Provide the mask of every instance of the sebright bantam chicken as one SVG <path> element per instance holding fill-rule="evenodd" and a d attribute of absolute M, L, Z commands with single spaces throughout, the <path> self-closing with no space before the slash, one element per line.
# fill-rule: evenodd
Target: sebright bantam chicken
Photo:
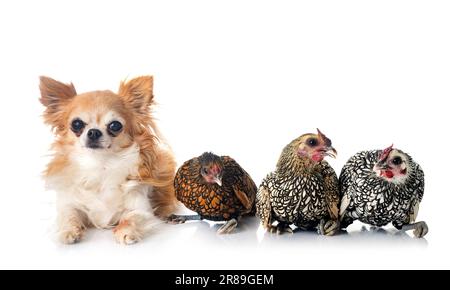
<path fill-rule="evenodd" d="M 338 208 L 339 204 L 338 180 L 335 170 L 323 159 L 327 156 L 336 157 L 337 153 L 333 147 L 330 139 L 317 129 L 317 134 L 305 134 L 292 141 L 283 149 L 275 171 L 267 175 L 260 186 L 257 195 L 257 214 L 261 220 L 262 226 L 271 232 L 276 232 L 280 234 L 284 232 L 292 232 L 290 225 L 294 225 L 303 230 L 310 230 L 317 229 L 320 234 L 327 235 L 335 235 L 339 230 Z"/>
<path fill-rule="evenodd" d="M 183 223 L 188 220 L 200 220 L 205 219 L 213 221 L 227 221 L 224 225 L 217 230 L 219 234 L 231 233 L 236 227 L 240 218 L 245 215 L 254 215 L 255 211 L 255 203 L 257 188 L 250 176 L 235 160 L 227 156 L 218 156 L 212 153 L 205 152 L 200 156 L 186 161 L 177 171 L 174 182 L 176 197 L 180 201 L 189 209 L 199 214 L 197 215 L 173 215 L 169 218 L 169 222 L 174 223 Z"/>
<path fill-rule="evenodd" d="M 424 237 L 428 231 L 427 225 L 424 221 L 415 222 L 424 191 L 424 174 L 420 166 L 407 154 L 400 150 L 396 149 L 391 146 L 383 150 L 363 151 L 358 153 L 351 157 L 342 170 L 339 181 L 340 183 L 341 203 L 340 207 L 341 227 L 345 228 L 355 220 L 379 227 L 392 223 L 394 227 L 402 231 L 413 230 L 416 237 Z"/>

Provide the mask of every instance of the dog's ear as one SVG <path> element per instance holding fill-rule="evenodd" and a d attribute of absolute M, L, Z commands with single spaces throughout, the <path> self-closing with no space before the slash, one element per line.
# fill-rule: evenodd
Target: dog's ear
<path fill-rule="evenodd" d="M 121 82 L 118 94 L 123 98 L 125 102 L 129 107 L 135 113 L 142 116 L 148 115 L 149 111 L 149 107 L 153 102 L 153 76 L 141 76 L 127 81 Z"/>
<path fill-rule="evenodd" d="M 46 108 L 44 115 L 44 119 L 46 123 L 50 125 L 54 128 L 61 129 L 64 127 L 63 121 L 64 109 L 63 111 L 64 106 L 68 104 L 77 94 L 73 84 L 65 84 L 48 77 L 42 76 L 40 78 L 40 88 L 41 96 L 40 101 Z"/>

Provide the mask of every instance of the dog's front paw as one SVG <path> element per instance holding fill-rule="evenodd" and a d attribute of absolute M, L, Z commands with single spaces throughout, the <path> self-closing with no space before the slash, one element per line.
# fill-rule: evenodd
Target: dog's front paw
<path fill-rule="evenodd" d="M 66 229 L 60 230 L 59 233 L 59 239 L 61 243 L 66 244 L 73 244 L 78 242 L 82 239 L 84 231 L 84 227 L 74 226 L 73 227 Z"/>
<path fill-rule="evenodd" d="M 122 221 L 113 231 L 116 241 L 124 245 L 131 245 L 136 243 L 141 240 L 141 236 L 139 232 L 131 225 L 126 221 Z"/>

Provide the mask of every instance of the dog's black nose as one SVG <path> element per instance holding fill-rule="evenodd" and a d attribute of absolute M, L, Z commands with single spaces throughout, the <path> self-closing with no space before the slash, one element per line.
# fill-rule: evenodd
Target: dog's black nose
<path fill-rule="evenodd" d="M 102 132 L 100 130 L 96 129 L 90 129 L 87 134 L 87 137 L 92 141 L 96 141 L 102 136 Z"/>

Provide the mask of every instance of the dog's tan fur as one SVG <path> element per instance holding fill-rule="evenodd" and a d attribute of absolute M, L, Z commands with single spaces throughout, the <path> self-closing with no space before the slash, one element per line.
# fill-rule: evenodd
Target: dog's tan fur
<path fill-rule="evenodd" d="M 141 239 L 155 223 L 154 215 L 163 219 L 175 211 L 177 204 L 173 187 L 173 182 L 176 166 L 172 153 L 161 137 L 153 118 L 151 108 L 154 103 L 153 96 L 153 77 L 145 76 L 121 83 L 118 94 L 108 91 L 96 91 L 78 95 L 73 84 L 65 84 L 46 77 L 40 78 L 41 102 L 45 107 L 44 121 L 52 127 L 56 136 L 53 146 L 54 156 L 44 173 L 48 186 L 58 193 L 58 224 L 60 240 L 65 243 L 74 243 L 81 239 L 84 231 L 88 226 L 107 227 L 116 227 L 114 233 L 118 241 L 125 244 L 133 243 Z M 116 138 L 111 138 L 108 149 L 85 149 L 78 138 L 70 129 L 72 118 L 82 116 L 98 126 L 104 126 L 103 121 L 112 115 L 121 119 L 124 124 L 123 131 Z"/>

